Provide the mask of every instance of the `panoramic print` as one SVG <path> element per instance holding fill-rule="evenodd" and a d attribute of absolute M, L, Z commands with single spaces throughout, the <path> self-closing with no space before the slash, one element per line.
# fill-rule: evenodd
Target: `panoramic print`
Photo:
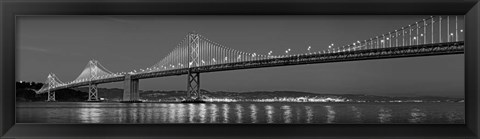
<path fill-rule="evenodd" d="M 164 15 L 156 16 L 17 16 L 17 28 L 16 123 L 165 124 L 465 124 L 464 71 L 464 15 L 366 16 L 279 16 Z"/>

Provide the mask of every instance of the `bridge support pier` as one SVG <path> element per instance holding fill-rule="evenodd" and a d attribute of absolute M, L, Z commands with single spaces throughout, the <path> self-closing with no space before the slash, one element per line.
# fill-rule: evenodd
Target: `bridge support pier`
<path fill-rule="evenodd" d="M 200 84 L 200 73 L 193 73 L 189 71 L 188 74 L 187 95 L 187 99 L 194 100 L 199 100 L 201 99 Z"/>
<path fill-rule="evenodd" d="M 126 74 L 128 75 L 125 75 L 124 86 L 123 101 L 126 102 L 134 102 L 139 101 L 139 90 L 138 92 L 139 86 L 139 80 L 137 79 L 131 79 L 131 75 L 130 74 Z"/>
<path fill-rule="evenodd" d="M 55 92 L 54 91 L 50 91 L 50 89 L 47 93 L 47 102 L 55 102 L 56 101 L 55 98 Z"/>
<path fill-rule="evenodd" d="M 89 96 L 87 101 L 99 101 L 98 97 L 98 93 L 97 84 L 90 84 L 89 87 Z"/>

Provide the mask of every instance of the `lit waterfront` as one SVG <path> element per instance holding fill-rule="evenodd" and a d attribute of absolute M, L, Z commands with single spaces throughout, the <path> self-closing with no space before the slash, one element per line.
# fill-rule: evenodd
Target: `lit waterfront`
<path fill-rule="evenodd" d="M 17 103 L 17 123 L 128 123 L 151 124 L 174 123 L 194 123 L 237 124 L 241 123 L 248 124 L 333 124 L 364 123 L 368 124 L 387 123 L 423 123 L 427 124 L 446 123 L 464 123 L 464 103 L 272 103 L 268 102 L 262 103 L 246 103 L 242 102 L 228 103 L 208 103 L 196 104 L 174 103 L 91 103 L 61 102 L 53 103 L 36 102 L 32 103 Z"/>
<path fill-rule="evenodd" d="M 340 102 L 361 103 L 369 102 L 382 103 L 394 103 L 415 102 L 419 103 L 426 102 L 434 102 L 432 103 L 439 102 L 456 102 L 456 101 L 450 100 L 442 100 L 444 101 L 436 100 L 431 100 L 409 99 L 404 100 L 406 99 L 400 100 L 402 99 L 384 100 L 356 100 L 348 99 L 340 97 L 310 97 L 312 98 L 306 97 L 284 97 L 280 98 L 274 97 L 276 98 L 264 99 L 243 99 L 221 98 L 211 98 L 203 99 L 204 101 L 209 102 L 241 102 L 245 103 L 254 102 Z M 183 101 L 181 99 L 171 100 L 148 100 L 144 99 L 141 101 L 146 102 L 179 102 Z M 464 102 L 463 98 L 462 100 L 457 101 L 457 102 Z"/>

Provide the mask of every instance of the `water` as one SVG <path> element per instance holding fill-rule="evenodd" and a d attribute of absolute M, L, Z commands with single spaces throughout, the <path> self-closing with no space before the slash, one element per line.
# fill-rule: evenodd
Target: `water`
<path fill-rule="evenodd" d="M 106 103 L 62 102 L 51 103 L 41 102 L 36 102 L 32 103 L 17 103 L 17 123 L 129 123 L 150 124 L 173 123 L 217 123 L 240 124 L 348 124 L 352 123 L 367 124 L 376 124 L 380 123 L 391 124 L 419 123 L 420 124 L 463 124 L 465 118 L 464 103 L 213 103 L 195 104 L 173 103 Z"/>

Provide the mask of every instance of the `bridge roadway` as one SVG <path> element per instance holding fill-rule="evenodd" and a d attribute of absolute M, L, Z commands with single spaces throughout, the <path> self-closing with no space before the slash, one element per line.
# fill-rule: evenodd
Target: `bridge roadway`
<path fill-rule="evenodd" d="M 409 57 L 432 56 L 437 55 L 464 54 L 464 41 L 459 41 L 457 42 L 453 42 L 429 44 L 416 45 L 401 47 L 392 47 L 373 49 L 340 52 L 320 54 L 298 55 L 287 57 L 250 61 L 231 63 L 195 67 L 191 67 L 191 71 L 197 73 L 202 73 L 224 71 L 246 69 L 270 67 L 296 65 L 339 62 L 381 59 Z M 147 72 L 132 74 L 130 78 L 134 80 L 159 77 L 174 76 L 188 74 L 188 68 L 182 68 L 180 69 L 165 70 L 163 71 Z M 70 88 L 82 86 L 86 86 L 90 84 L 98 84 L 125 81 L 125 75 L 113 77 L 95 80 L 83 82 L 57 87 L 51 90 L 52 91 L 66 88 Z"/>

